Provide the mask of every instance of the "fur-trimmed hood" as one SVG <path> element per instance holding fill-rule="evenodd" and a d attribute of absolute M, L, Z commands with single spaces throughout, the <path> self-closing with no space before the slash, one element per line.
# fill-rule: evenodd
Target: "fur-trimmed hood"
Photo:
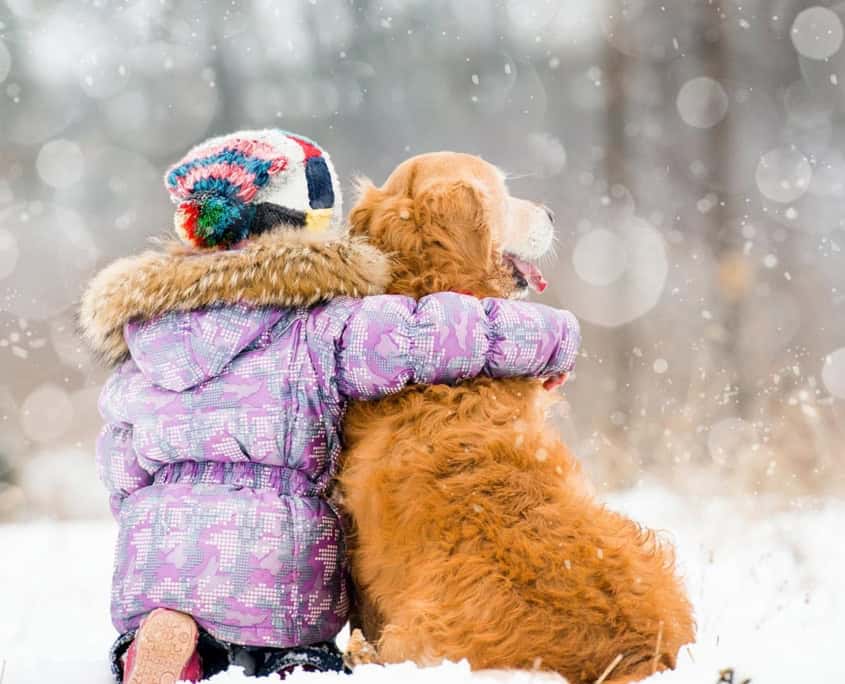
<path fill-rule="evenodd" d="M 219 303 L 277 307 L 308 306 L 339 296 L 360 297 L 384 292 L 391 275 L 389 258 L 362 239 L 329 237 L 284 229 L 270 232 L 252 239 L 242 249 L 223 251 L 193 250 L 176 241 L 162 243 L 163 249 L 117 260 L 94 277 L 83 294 L 79 315 L 81 331 L 88 344 L 112 366 L 127 357 L 128 351 L 123 335 L 123 325 L 134 319 L 149 319 L 171 311 L 197 309 Z"/>

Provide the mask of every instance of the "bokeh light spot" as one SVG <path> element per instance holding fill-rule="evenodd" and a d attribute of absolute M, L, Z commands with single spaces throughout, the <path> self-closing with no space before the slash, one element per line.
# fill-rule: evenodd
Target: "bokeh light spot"
<path fill-rule="evenodd" d="M 845 348 L 840 348 L 828 355 L 825 360 L 822 371 L 822 379 L 827 390 L 836 397 L 845 399 Z"/>
<path fill-rule="evenodd" d="M 710 128 L 722 121 L 728 111 L 729 103 L 726 91 L 718 81 L 708 77 L 699 77 L 687 81 L 679 91 L 676 104 L 679 113 L 683 121 L 690 126 L 698 128 Z"/>
<path fill-rule="evenodd" d="M 816 6 L 807 9 L 798 14 L 792 26 L 791 35 L 793 44 L 798 53 L 809 59 L 818 60 L 824 60 L 830 58 L 840 49 L 843 38 L 843 27 L 838 15 L 831 10 L 820 6 Z"/>
<path fill-rule="evenodd" d="M 591 231 L 579 239 L 573 252 L 573 265 L 578 276 L 591 285 L 602 286 L 610 285 L 621 277 L 628 265 L 624 242 L 612 232 L 602 227 Z"/>
<path fill-rule="evenodd" d="M 1 39 L 0 42 L 0 84 L 7 78 L 11 68 L 11 57 L 5 45 Z"/>
<path fill-rule="evenodd" d="M 121 51 L 107 44 L 100 44 L 90 48 L 80 59 L 76 70 L 81 89 L 90 97 L 97 98 L 106 98 L 114 96 L 124 88 L 129 80 L 129 70 L 123 62 L 127 57 Z"/>
<path fill-rule="evenodd" d="M 558 138 L 547 133 L 532 133 L 527 138 L 527 153 L 531 158 L 532 166 L 541 177 L 548 177 L 558 175 L 565 168 L 567 160 L 566 150 Z"/>
<path fill-rule="evenodd" d="M 8 277 L 15 269 L 19 255 L 19 249 L 17 241 L 12 233 L 6 229 L 0 228 L 0 279 Z"/>
<path fill-rule="evenodd" d="M 60 387 L 51 383 L 46 383 L 36 388 L 24 401 L 21 406 L 21 424 L 25 434 L 34 441 L 42 443 L 53 441 L 65 433 L 73 423 L 73 417 L 74 407 L 67 393 Z"/>
<path fill-rule="evenodd" d="M 79 181 L 84 169 L 84 156 L 78 144 L 72 141 L 63 139 L 57 139 L 46 143 L 39 152 L 36 162 L 36 166 L 39 176 L 46 184 L 59 189 L 70 187 Z"/>
<path fill-rule="evenodd" d="M 755 177 L 757 185 L 761 193 L 770 200 L 781 203 L 789 203 L 795 201 L 805 194 L 812 180 L 813 170 L 807 158 L 796 148 L 774 148 L 761 157 L 757 167 Z"/>
<path fill-rule="evenodd" d="M 636 216 L 620 217 L 613 223 L 614 231 L 602 226 L 581 237 L 574 250 L 572 260 L 576 276 L 566 284 L 566 301 L 571 302 L 575 313 L 583 319 L 592 323 L 609 327 L 619 326 L 641 317 L 653 309 L 665 288 L 669 269 L 664 238 L 650 223 Z"/>
<path fill-rule="evenodd" d="M 82 280 L 89 274 L 100 252 L 86 224 L 78 213 L 66 208 L 33 204 L 13 206 L 0 213 L 0 224 L 13 235 L 19 252 L 14 277 L 0 281 L 0 310 L 28 319 L 45 320 L 74 305 L 78 298 Z"/>

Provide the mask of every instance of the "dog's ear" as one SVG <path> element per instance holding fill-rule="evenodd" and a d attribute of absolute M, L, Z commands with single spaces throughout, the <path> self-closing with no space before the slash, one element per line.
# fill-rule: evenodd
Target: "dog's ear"
<path fill-rule="evenodd" d="M 452 258 L 459 257 L 466 263 L 481 266 L 488 263 L 492 254 L 493 222 L 501 219 L 486 191 L 472 180 L 434 180 L 419 190 L 415 202 L 416 224 L 427 233 L 427 241 L 439 242 L 452 253 Z"/>
<path fill-rule="evenodd" d="M 350 234 L 354 236 L 368 236 L 374 208 L 380 199 L 380 191 L 367 177 L 359 176 L 354 179 L 356 201 L 349 215 L 349 226 Z"/>
<path fill-rule="evenodd" d="M 414 203 L 408 198 L 399 196 L 376 187 L 367 178 L 358 178 L 357 182 L 358 188 L 358 200 L 349 215 L 350 235 L 366 237 L 375 246 L 389 253 L 418 253 L 421 247 L 411 220 Z"/>

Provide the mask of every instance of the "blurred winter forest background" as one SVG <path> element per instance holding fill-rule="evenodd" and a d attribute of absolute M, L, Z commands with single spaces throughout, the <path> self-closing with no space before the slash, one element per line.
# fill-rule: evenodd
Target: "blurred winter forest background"
<path fill-rule="evenodd" d="M 680 491 L 776 492 L 787 501 L 798 495 L 845 492 L 845 332 L 845 52 L 842 48 L 845 5 L 794 0 L 396 0 L 47 2 L 38 0 L 0 0 L 0 519 L 105 515 L 105 496 L 96 480 L 92 445 L 100 424 L 95 402 L 106 372 L 75 337 L 74 311 L 83 283 L 97 268 L 171 230 L 172 212 L 161 179 L 165 167 L 203 137 L 249 127 L 280 127 L 314 137 L 330 151 L 348 189 L 355 172 L 381 182 L 398 162 L 415 153 L 449 148 L 478 154 L 508 170 L 513 193 L 547 203 L 558 215 L 559 243 L 542 267 L 551 285 L 541 300 L 573 309 L 583 322 L 584 350 L 557 421 L 603 492 L 656 478 Z"/>

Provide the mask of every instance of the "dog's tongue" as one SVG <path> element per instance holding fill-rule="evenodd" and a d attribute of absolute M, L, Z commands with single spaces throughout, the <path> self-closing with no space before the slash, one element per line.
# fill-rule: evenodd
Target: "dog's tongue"
<path fill-rule="evenodd" d="M 519 271 L 525 279 L 531 289 L 541 294 L 546 288 L 548 284 L 539 268 L 532 264 L 513 255 L 508 255 L 513 264 Z"/>

